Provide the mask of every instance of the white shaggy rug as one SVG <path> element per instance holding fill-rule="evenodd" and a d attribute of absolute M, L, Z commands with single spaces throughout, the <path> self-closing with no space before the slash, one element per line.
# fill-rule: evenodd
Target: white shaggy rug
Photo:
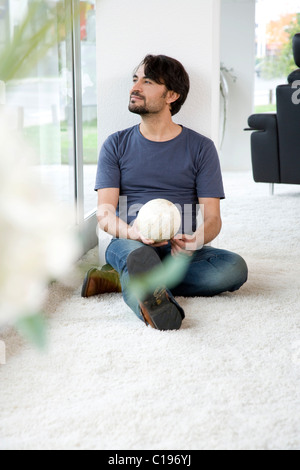
<path fill-rule="evenodd" d="M 227 198 L 222 202 L 223 224 L 222 234 L 216 242 L 217 246 L 238 252 L 246 259 L 249 269 L 249 280 L 239 291 L 212 298 L 178 299 L 187 314 L 181 330 L 174 332 L 160 332 L 147 327 L 134 316 L 123 302 L 120 294 L 109 294 L 89 299 L 80 299 L 80 281 L 74 281 L 73 287 L 53 284 L 46 307 L 48 323 L 48 352 L 42 355 L 10 328 L 0 329 L 0 339 L 6 344 L 6 365 L 0 365 L 0 449 L 128 449 L 184 450 L 201 449 L 284 449 L 300 449 L 300 186 L 275 186 L 275 196 L 269 196 L 268 185 L 254 183 L 250 173 L 223 173 Z M 97 264 L 97 249 L 89 252 L 80 264 L 83 269 Z"/>

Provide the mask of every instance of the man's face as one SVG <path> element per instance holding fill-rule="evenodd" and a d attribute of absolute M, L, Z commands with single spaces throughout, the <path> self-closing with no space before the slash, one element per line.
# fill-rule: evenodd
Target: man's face
<path fill-rule="evenodd" d="M 159 84 L 146 77 L 144 73 L 144 67 L 142 64 L 133 77 L 133 86 L 130 93 L 129 111 L 140 115 L 153 114 L 157 114 L 167 107 L 169 108 L 169 104 L 167 102 L 168 91 L 164 84 Z"/>

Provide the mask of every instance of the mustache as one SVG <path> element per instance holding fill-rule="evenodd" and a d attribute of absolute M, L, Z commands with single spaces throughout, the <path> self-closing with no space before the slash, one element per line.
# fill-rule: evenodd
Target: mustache
<path fill-rule="evenodd" d="M 143 99 L 145 98 L 137 92 L 132 92 L 131 94 L 131 98 L 135 96 L 140 98 Z"/>

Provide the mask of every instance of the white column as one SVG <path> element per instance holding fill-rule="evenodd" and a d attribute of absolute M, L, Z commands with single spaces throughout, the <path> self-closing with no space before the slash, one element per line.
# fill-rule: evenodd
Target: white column
<path fill-rule="evenodd" d="M 139 117 L 128 112 L 128 104 L 133 70 L 148 53 L 169 55 L 181 61 L 190 75 L 191 83 L 191 90 L 187 100 L 178 114 L 174 116 L 174 121 L 184 125 L 212 138 L 217 145 L 219 128 L 219 56 L 220 0 L 144 0 L 97 0 L 97 37 L 99 129 L 100 145 L 109 134 L 140 122 Z"/>
<path fill-rule="evenodd" d="M 237 78 L 235 84 L 229 76 L 228 83 L 229 87 L 228 108 L 225 139 L 220 154 L 221 164 L 223 170 L 250 170 L 251 166 L 250 141 L 250 134 L 242 130 L 246 127 L 248 127 L 247 122 L 248 116 L 253 113 L 254 93 L 254 83 L 255 75 L 254 71 L 255 63 L 255 0 L 222 0 L 221 5 L 221 62 L 229 69 L 233 68 L 234 74 Z"/>

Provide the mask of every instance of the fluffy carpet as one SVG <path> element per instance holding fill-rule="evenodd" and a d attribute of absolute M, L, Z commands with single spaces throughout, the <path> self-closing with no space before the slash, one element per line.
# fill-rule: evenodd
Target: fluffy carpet
<path fill-rule="evenodd" d="M 223 230 L 214 245 L 237 252 L 245 258 L 249 268 L 249 280 L 239 291 L 210 298 L 177 298 L 187 313 L 182 329 L 174 332 L 160 332 L 147 327 L 134 316 L 123 302 L 120 294 L 108 294 L 89 299 L 80 299 L 80 279 L 74 279 L 72 286 L 52 285 L 46 307 L 48 326 L 48 351 L 42 355 L 9 327 L 0 330 L 0 339 L 6 344 L 6 365 L 0 365 L 1 418 L 0 423 L 0 449 L 125 449 L 190 450 L 195 449 L 262 450 L 285 449 L 300 449 L 300 305 L 300 186 L 275 186 L 275 196 L 269 196 L 268 185 L 254 184 L 250 173 L 223 173 L 227 199 L 222 202 Z M 79 264 L 82 271 L 98 262 L 97 248 L 85 255 Z"/>

